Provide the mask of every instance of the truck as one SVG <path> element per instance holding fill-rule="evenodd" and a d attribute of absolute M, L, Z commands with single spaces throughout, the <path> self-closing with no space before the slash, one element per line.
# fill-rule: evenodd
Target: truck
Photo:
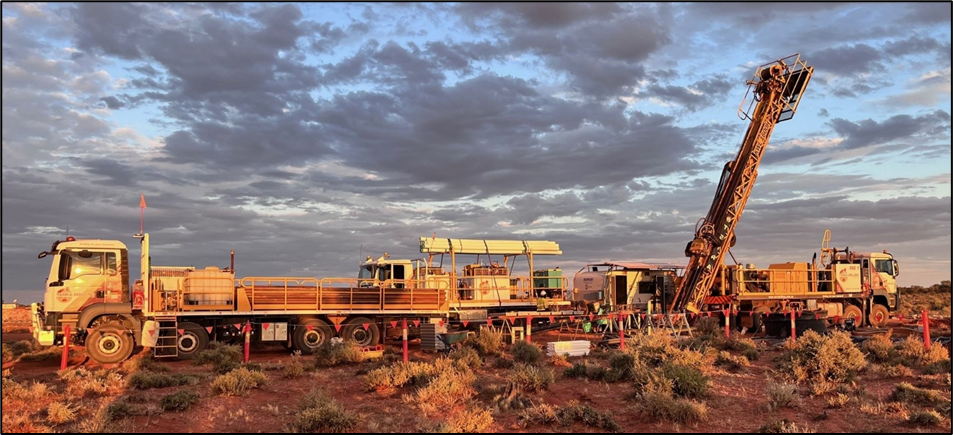
<path fill-rule="evenodd" d="M 707 302 L 717 304 L 719 298 L 726 298 L 736 311 L 742 314 L 739 319 L 743 325 L 756 331 L 761 329 L 765 317 L 768 313 L 795 310 L 808 310 L 820 313 L 830 321 L 853 319 L 858 327 L 865 324 L 875 327 L 885 327 L 890 317 L 900 306 L 900 294 L 895 280 L 899 273 L 899 263 L 889 252 L 855 252 L 847 248 L 840 250 L 829 246 L 831 232 L 827 230 L 822 241 L 821 258 L 819 264 L 816 255 L 811 262 L 791 262 L 771 264 L 765 269 L 756 268 L 754 264 L 738 265 L 725 265 L 721 270 L 716 284 L 715 295 L 709 296 Z"/>
<path fill-rule="evenodd" d="M 153 266 L 148 232 L 135 235 L 140 241 L 140 277 L 130 286 L 130 261 L 127 246 L 119 240 L 79 239 L 72 237 L 54 243 L 50 250 L 41 252 L 38 257 L 52 259 L 43 302 L 31 305 L 34 338 L 41 345 L 59 344 L 69 334 L 72 342 L 84 344 L 91 359 L 104 364 L 123 362 L 137 346 L 152 347 L 156 355 L 190 359 L 207 347 L 210 341 L 238 341 L 247 333 L 259 341 L 280 343 L 308 355 L 335 336 L 369 347 L 378 344 L 388 323 L 398 320 L 478 320 L 500 315 L 539 309 L 540 292 L 548 290 L 546 300 L 558 308 L 565 293 L 566 279 L 546 279 L 546 289 L 539 289 L 533 267 L 535 256 L 562 254 L 556 241 L 497 240 L 420 238 L 421 259 L 391 259 L 388 254 L 362 262 L 355 278 L 279 277 L 236 277 L 233 250 L 230 267 Z M 522 273 L 512 273 L 520 267 L 527 267 Z M 450 270 L 443 264 L 449 255 Z M 466 262 L 460 274 L 456 266 Z"/>

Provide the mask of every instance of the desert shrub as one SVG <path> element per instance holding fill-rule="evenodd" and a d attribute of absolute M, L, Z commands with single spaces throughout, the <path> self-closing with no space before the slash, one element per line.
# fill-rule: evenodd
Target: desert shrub
<path fill-rule="evenodd" d="M 108 419 L 111 420 L 116 420 L 137 415 L 138 415 L 137 409 L 134 405 L 123 399 L 120 399 L 110 404 L 106 407 Z"/>
<path fill-rule="evenodd" d="M 715 317 L 701 317 L 695 321 L 693 328 L 694 332 L 700 337 L 714 337 L 723 335 L 724 332 L 724 328 L 719 319 Z"/>
<path fill-rule="evenodd" d="M 893 343 L 890 338 L 891 334 L 889 333 L 875 335 L 870 337 L 862 343 L 860 347 L 862 351 L 866 353 L 868 358 L 873 362 L 888 363 L 898 363 L 898 356 Z"/>
<path fill-rule="evenodd" d="M 492 412 L 488 409 L 482 408 L 473 408 L 469 407 L 452 414 L 447 420 L 432 430 L 437 433 L 486 433 L 493 422 Z"/>
<path fill-rule="evenodd" d="M 514 360 L 506 358 L 502 356 L 498 356 L 494 361 L 493 367 L 501 369 L 512 369 L 515 364 Z"/>
<path fill-rule="evenodd" d="M 933 410 L 927 411 L 918 411 L 910 414 L 907 420 L 909 423 L 918 426 L 937 426 L 941 424 L 944 418 L 937 412 Z"/>
<path fill-rule="evenodd" d="M 120 371 L 127 373 L 133 373 L 139 371 L 167 372 L 170 370 L 168 366 L 160 363 L 150 355 L 145 355 L 143 356 L 136 356 L 123 362 L 120 367 Z"/>
<path fill-rule="evenodd" d="M 210 342 L 207 349 L 201 351 L 196 354 L 193 360 L 193 365 L 201 365 L 210 364 L 214 366 L 216 372 L 224 374 L 238 368 L 240 363 L 243 359 L 243 353 L 241 348 L 236 345 L 230 345 L 217 342 Z"/>
<path fill-rule="evenodd" d="M 88 394 L 99 395 L 103 395 L 111 391 L 120 391 L 125 387 L 126 381 L 118 371 L 108 370 L 89 371 L 82 367 L 78 368 L 63 370 L 57 372 L 58 377 L 66 384 L 66 395 L 73 397 L 82 397 Z"/>
<path fill-rule="evenodd" d="M 432 374 L 436 370 L 434 365 L 421 362 L 400 362 L 389 366 L 384 366 L 373 370 L 366 374 L 364 378 L 364 391 L 386 391 L 402 387 L 411 383 L 418 384 L 423 384 Z"/>
<path fill-rule="evenodd" d="M 559 408 L 544 404 L 526 409 L 519 414 L 519 425 L 524 428 L 532 424 L 541 424 L 569 426 L 576 422 L 582 423 L 588 427 L 614 432 L 622 430 L 609 412 L 601 412 L 589 405 L 581 404 L 573 399 L 565 407 Z"/>
<path fill-rule="evenodd" d="M 132 374 L 128 379 L 128 385 L 132 388 L 142 390 L 156 388 L 164 388 L 168 387 L 194 384 L 198 382 L 198 378 L 192 375 L 181 373 L 172 374 L 172 375 L 147 371 L 140 371 Z"/>
<path fill-rule="evenodd" d="M 213 391 L 223 395 L 244 396 L 252 389 L 257 388 L 267 383 L 268 377 L 263 372 L 249 370 L 245 368 L 239 368 L 226 374 L 218 376 L 212 383 Z"/>
<path fill-rule="evenodd" d="M 358 417 L 346 411 L 343 406 L 325 393 L 320 391 L 313 390 L 300 401 L 297 411 L 289 428 L 291 432 L 308 433 L 341 433 L 349 431 L 357 424 Z"/>
<path fill-rule="evenodd" d="M 946 359 L 941 361 L 929 364 L 922 367 L 923 374 L 933 375 L 931 374 L 941 374 L 945 373 L 949 375 L 951 372 L 951 359 Z"/>
<path fill-rule="evenodd" d="M 614 381 L 619 379 L 613 377 L 617 374 L 610 375 L 607 369 L 598 365 L 583 363 L 576 363 L 564 371 L 563 376 L 576 379 L 585 378 L 593 380 L 604 380 L 611 379 Z"/>
<path fill-rule="evenodd" d="M 317 366 L 322 367 L 329 367 L 349 363 L 362 362 L 363 358 L 360 346 L 352 341 L 348 341 L 341 343 L 337 343 L 327 340 L 314 351 Z"/>
<path fill-rule="evenodd" d="M 35 349 L 32 342 L 27 340 L 21 340 L 8 344 L 10 345 L 4 344 L 4 345 L 9 351 L 13 358 L 18 357 L 21 355 L 33 352 Z"/>
<path fill-rule="evenodd" d="M 19 360 L 27 362 L 38 362 L 59 360 L 62 355 L 62 347 L 58 346 L 50 346 L 48 347 L 44 347 L 34 351 L 20 355 Z"/>
<path fill-rule="evenodd" d="M 669 392 L 662 389 L 646 391 L 640 394 L 640 399 L 636 406 L 636 410 L 645 417 L 661 422 L 667 421 L 679 424 L 694 424 L 707 419 L 707 407 L 702 403 L 683 398 L 676 398 Z"/>
<path fill-rule="evenodd" d="M 10 348 L 6 343 L 2 343 L 2 362 L 5 362 L 4 363 L 13 359 L 13 354 Z"/>
<path fill-rule="evenodd" d="M 828 386 L 842 383 L 850 380 L 861 370 L 866 367 L 866 360 L 862 352 L 855 347 L 849 335 L 845 332 L 835 332 L 828 336 L 822 336 L 813 331 L 807 331 L 795 341 L 789 341 L 785 344 L 786 352 L 780 359 L 779 367 L 784 374 L 793 381 L 800 383 L 809 382 L 818 387 Z"/>
<path fill-rule="evenodd" d="M 298 378 L 304 374 L 304 367 L 301 361 L 301 351 L 295 351 L 292 355 L 291 361 L 286 364 L 282 372 L 283 377 L 291 379 Z"/>
<path fill-rule="evenodd" d="M 715 361 L 715 365 L 723 367 L 727 370 L 733 372 L 739 371 L 750 364 L 749 360 L 744 356 L 735 356 L 726 351 L 720 351 Z"/>
<path fill-rule="evenodd" d="M 896 385 L 894 390 L 888 398 L 893 401 L 925 406 L 939 406 L 950 403 L 950 399 L 947 399 L 941 391 L 918 388 L 906 382 L 903 382 Z"/>
<path fill-rule="evenodd" d="M 416 404 L 424 414 L 432 415 L 462 403 L 474 395 L 475 391 L 473 387 L 476 377 L 471 371 L 465 371 L 451 365 L 443 368 L 437 368 L 436 372 L 426 386 L 418 388 L 412 395 L 405 396 L 405 401 Z"/>
<path fill-rule="evenodd" d="M 516 365 L 509 377 L 509 383 L 517 387 L 520 391 L 529 392 L 539 391 L 547 389 L 554 381 L 554 373 L 549 369 L 520 363 Z"/>
<path fill-rule="evenodd" d="M 891 364 L 888 363 L 884 364 L 876 364 L 871 366 L 871 371 L 880 377 L 884 378 L 888 378 L 911 377 L 915 375 L 912 369 L 906 366 L 899 364 Z"/>
<path fill-rule="evenodd" d="M 829 398 L 827 403 L 827 408 L 833 409 L 837 409 L 845 407 L 850 401 L 850 397 L 844 394 L 840 393 L 836 393 L 833 397 Z"/>
<path fill-rule="evenodd" d="M 795 423 L 786 419 L 782 419 L 769 422 L 761 426 L 757 431 L 757 433 L 813 433 L 816 431 L 799 428 Z"/>
<path fill-rule="evenodd" d="M 543 352 L 537 345 L 521 340 L 513 344 L 511 348 L 511 352 L 514 362 L 523 364 L 534 365 L 538 364 L 543 358 Z"/>
<path fill-rule="evenodd" d="M 483 361 L 478 352 L 474 349 L 470 347 L 461 347 L 460 349 L 450 354 L 450 358 L 465 366 L 472 368 L 477 368 L 482 367 Z"/>
<path fill-rule="evenodd" d="M 785 384 L 773 382 L 767 385 L 768 405 L 768 409 L 772 411 L 784 408 L 792 407 L 796 404 L 797 394 L 797 390 L 795 384 Z"/>
<path fill-rule="evenodd" d="M 672 390 L 675 395 L 688 398 L 701 398 L 707 395 L 710 385 L 710 379 L 702 373 L 699 369 L 679 364 L 666 364 L 662 370 L 664 376 L 672 381 Z"/>
<path fill-rule="evenodd" d="M 635 369 L 638 362 L 634 353 L 622 352 L 611 354 L 609 361 L 609 368 L 604 378 L 607 382 L 624 381 L 634 380 Z"/>
<path fill-rule="evenodd" d="M 76 408 L 69 403 L 54 401 L 47 406 L 47 421 L 54 425 L 58 425 L 72 421 L 76 416 Z"/>
<path fill-rule="evenodd" d="M 486 328 L 481 330 L 480 330 L 478 334 L 468 337 L 465 343 L 468 346 L 473 348 L 482 356 L 493 356 L 499 353 L 503 343 L 503 333 L 494 329 Z"/>
<path fill-rule="evenodd" d="M 160 407 L 166 411 L 186 411 L 195 403 L 200 399 L 201 395 L 188 391 L 181 391 L 163 396 L 160 402 Z"/>

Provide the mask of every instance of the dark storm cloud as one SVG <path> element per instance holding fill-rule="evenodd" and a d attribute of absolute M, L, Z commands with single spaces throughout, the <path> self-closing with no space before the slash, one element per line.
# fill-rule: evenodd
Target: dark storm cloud
<path fill-rule="evenodd" d="M 668 32 L 669 12 L 667 8 L 628 8 L 624 11 L 617 5 L 561 4 L 461 4 L 456 11 L 465 22 L 480 24 L 484 22 L 506 41 L 508 50 L 514 53 L 531 53 L 540 57 L 552 69 L 569 74 L 569 84 L 585 94 L 599 97 L 612 96 L 626 91 L 645 75 L 644 67 L 640 63 L 656 50 L 671 42 Z"/>
<path fill-rule="evenodd" d="M 114 96 L 101 97 L 100 101 L 104 102 L 107 108 L 113 110 L 122 108 L 125 104 Z"/>
<path fill-rule="evenodd" d="M 862 43 L 851 45 L 845 45 L 819 50 L 812 53 L 806 53 L 804 57 L 810 59 L 818 71 L 823 71 L 841 75 L 850 75 L 882 72 L 885 68 L 882 63 L 883 52 L 867 44 Z"/>
<path fill-rule="evenodd" d="M 623 11 L 620 5 L 611 3 L 466 3 L 456 4 L 456 11 L 465 22 L 475 25 L 474 21 L 481 17 L 489 15 L 496 15 L 504 24 L 511 25 L 518 24 L 535 28 L 559 28 L 567 26 L 579 21 L 585 21 L 593 19 L 607 19 Z"/>
<path fill-rule="evenodd" d="M 947 2 L 919 2 L 907 4 L 908 8 L 904 15 L 904 20 L 915 24 L 928 24 L 949 23 L 951 20 L 951 3 Z"/>
<path fill-rule="evenodd" d="M 927 53 L 932 52 L 939 53 L 943 51 L 948 51 L 938 40 L 928 37 L 912 36 L 905 39 L 892 41 L 884 44 L 883 50 L 888 54 L 895 56 L 905 56 L 911 54 Z"/>
<path fill-rule="evenodd" d="M 877 145 L 904 138 L 911 138 L 921 135 L 932 136 L 936 135 L 949 134 L 950 122 L 950 114 L 943 111 L 937 111 L 930 114 L 915 117 L 908 115 L 895 115 L 882 122 L 878 122 L 871 119 L 854 122 L 839 118 L 832 119 L 828 123 L 840 137 L 845 138 L 839 147 L 849 149 L 860 148 L 873 145 Z"/>
<path fill-rule="evenodd" d="M 644 97 L 654 97 L 667 102 L 672 102 L 681 106 L 690 111 L 696 111 L 702 109 L 725 96 L 732 87 L 732 83 L 723 76 L 719 76 L 700 81 L 686 87 L 654 84 L 648 86 L 636 95 Z"/>

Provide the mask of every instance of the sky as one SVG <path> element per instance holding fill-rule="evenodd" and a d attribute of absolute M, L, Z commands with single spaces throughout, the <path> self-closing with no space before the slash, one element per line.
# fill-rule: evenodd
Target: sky
<path fill-rule="evenodd" d="M 929 285 L 950 279 L 951 198 L 950 3 L 701 3 L 689 4 L 591 3 L 437 3 L 364 4 L 78 3 L 38 4 L 2 2 L 2 290 L 4 299 L 40 300 L 49 264 L 35 256 L 64 236 L 123 240 L 136 259 L 140 193 L 146 197 L 145 228 L 151 234 L 154 265 L 225 267 L 234 248 L 238 276 L 355 276 L 362 257 L 389 252 L 392 258 L 419 258 L 418 237 L 554 240 L 565 254 L 537 260 L 537 268 L 559 267 L 569 276 L 586 264 L 608 260 L 688 263 L 683 253 L 698 220 L 707 213 L 724 163 L 735 157 L 748 124 L 737 115 L 755 67 L 796 53 L 816 70 L 794 119 L 777 125 L 738 230 L 733 255 L 741 263 L 809 262 L 829 228 L 833 246 L 859 251 L 890 251 L 900 263 L 900 285 Z"/>

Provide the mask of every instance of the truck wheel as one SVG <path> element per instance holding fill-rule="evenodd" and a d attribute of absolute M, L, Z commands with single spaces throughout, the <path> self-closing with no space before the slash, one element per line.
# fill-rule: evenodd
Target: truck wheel
<path fill-rule="evenodd" d="M 868 320 L 871 326 L 878 328 L 882 328 L 886 326 L 889 319 L 889 310 L 884 306 L 880 304 L 874 304 L 871 308 L 871 312 L 869 313 Z"/>
<path fill-rule="evenodd" d="M 750 332 L 753 334 L 757 334 L 761 331 L 763 324 L 764 313 L 756 311 L 752 315 L 752 327 Z"/>
<path fill-rule="evenodd" d="M 192 359 L 200 352 L 208 348 L 209 340 L 207 330 L 197 324 L 190 322 L 179 323 L 178 329 L 182 332 L 178 334 L 176 342 L 178 349 L 178 359 L 183 360 L 188 360 Z"/>
<path fill-rule="evenodd" d="M 854 305 L 845 304 L 843 316 L 844 319 L 854 319 L 856 326 L 861 326 L 863 319 L 863 314 L 861 308 Z"/>
<path fill-rule="evenodd" d="M 305 355 L 311 355 L 319 347 L 330 340 L 333 336 L 331 329 L 326 322 L 318 319 L 309 319 L 302 321 L 302 325 L 297 325 L 293 331 L 292 342 L 295 348 Z"/>
<path fill-rule="evenodd" d="M 344 333 L 343 337 L 345 341 L 353 341 L 361 346 L 373 346 L 378 344 L 380 340 L 380 335 L 378 326 L 373 322 L 366 318 L 354 318 L 346 322 L 344 329 Z M 366 323 L 367 327 L 363 327 Z"/>
<path fill-rule="evenodd" d="M 95 328 L 88 336 L 86 340 L 86 351 L 90 358 L 101 364 L 114 364 L 125 360 L 133 353 L 134 341 L 132 337 L 124 327 L 118 322 L 109 322 Z"/>

